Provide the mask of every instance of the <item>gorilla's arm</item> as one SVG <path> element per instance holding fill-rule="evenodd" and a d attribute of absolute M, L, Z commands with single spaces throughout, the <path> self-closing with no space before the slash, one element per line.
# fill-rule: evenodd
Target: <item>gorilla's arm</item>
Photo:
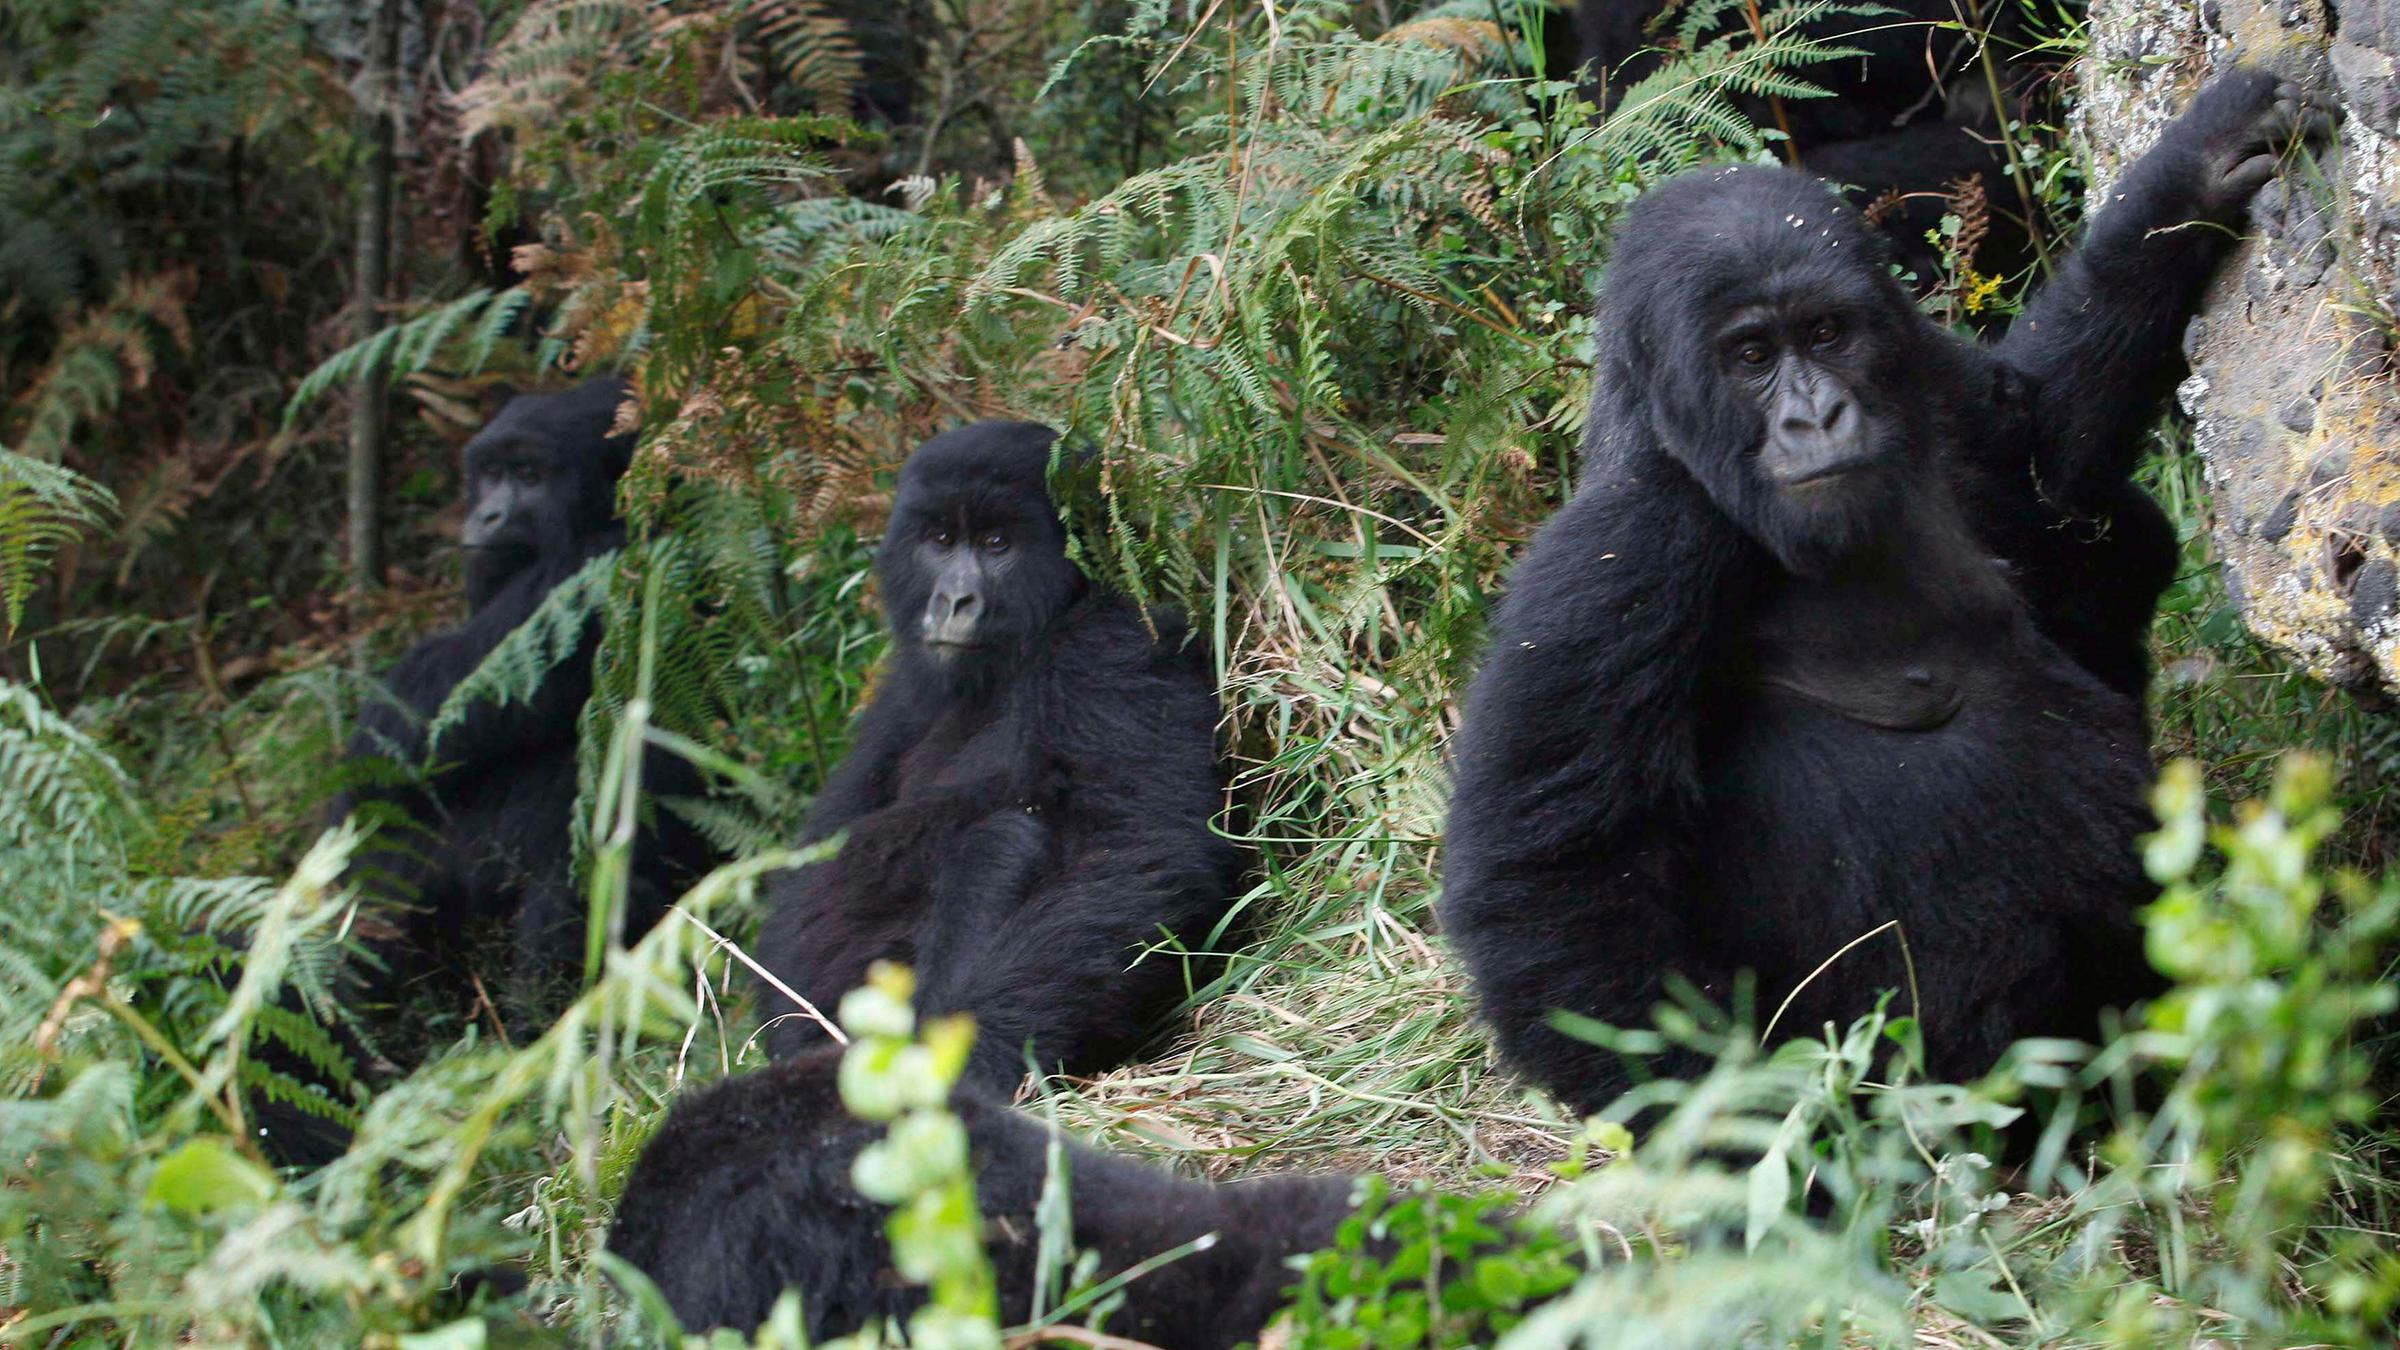
<path fill-rule="evenodd" d="M 800 843 L 818 843 L 869 813 L 890 804 L 897 789 L 898 764 L 902 756 L 925 734 L 933 715 L 928 681 L 913 672 L 894 670 L 885 679 L 882 690 L 859 715 L 851 749 L 829 775 L 812 803 Z"/>
<path fill-rule="evenodd" d="M 2178 339 L 2217 263 L 2240 236 L 2249 199 L 2276 171 L 2276 155 L 2313 121 L 2296 92 L 2268 71 L 2241 67 L 2209 83 L 2152 148 L 2129 169 L 2081 244 L 2013 325 L 1994 354 L 2033 383 L 2039 448 L 2034 469 L 2043 498 L 2056 510 L 2077 514 L 2105 509 L 2110 491 L 2128 477 L 2143 447 L 2141 433 L 2179 377 Z"/>
<path fill-rule="evenodd" d="M 383 677 L 384 693 L 362 707 L 351 753 L 384 756 L 411 767 L 431 761 L 436 780 L 475 771 L 527 748 L 573 740 L 577 718 L 592 690 L 591 664 L 598 637 L 596 620 L 588 623 L 578 648 L 546 673 L 531 698 L 503 703 L 480 701 L 469 707 L 428 754 L 424 735 L 450 693 L 539 608 L 553 590 L 591 559 L 619 545 L 620 538 L 597 539 L 571 557 L 537 563 L 519 572 L 459 626 L 424 640 L 402 657 Z"/>
<path fill-rule="evenodd" d="M 1049 665 L 1058 673 L 1034 754 L 1057 763 L 1065 801 L 1037 816 L 1020 811 L 987 820 L 938 886 L 922 935 L 921 1003 L 930 1011 L 972 1008 L 981 1026 L 972 1072 L 984 1083 L 1012 1086 L 1022 1075 L 1029 1042 L 1038 1065 L 1085 1065 L 1131 1046 L 1183 991 L 1179 955 L 1143 952 L 1174 935 L 1197 948 L 1224 910 L 1239 871 L 1232 848 L 1208 826 L 1223 802 L 1213 750 L 1217 704 L 1196 659 L 1155 658 L 1137 617 L 1126 610 L 1059 642 Z"/>
<path fill-rule="evenodd" d="M 946 791 L 884 806 L 847 821 L 843 846 L 832 858 L 777 874 L 768 882 L 767 917 L 756 938 L 753 953 L 778 980 L 830 1016 L 843 994 L 860 984 L 873 961 L 889 959 L 916 964 L 923 984 L 919 931 L 932 907 L 943 903 L 945 876 L 958 875 L 972 884 L 1008 884 L 978 865 L 980 822 L 991 810 L 987 798 L 970 792 Z M 762 983 L 759 993 L 770 1050 L 779 1057 L 818 1043 L 822 1031 L 778 990 Z"/>
<path fill-rule="evenodd" d="M 821 1052 L 725 1082 L 678 1105 L 639 1159 L 620 1202 L 608 1246 L 655 1281 L 686 1329 L 756 1327 L 785 1287 L 798 1287 L 810 1336 L 846 1333 L 878 1318 L 902 1316 L 923 1302 L 922 1292 L 894 1280 L 884 1228 L 888 1210 L 859 1196 L 848 1180 L 857 1151 L 881 1132 L 844 1114 L 835 1088 L 837 1056 Z M 1136 1341 L 1196 1350 L 1218 1350 L 1257 1336 L 1294 1280 L 1283 1261 L 1327 1245 L 1349 1207 L 1350 1182 L 1338 1177 L 1283 1177 L 1211 1186 L 1068 1139 L 1074 1241 L 1099 1255 L 1103 1279 L 1210 1233 L 1216 1242 L 1133 1281 L 1107 1330 Z M 1028 1318 L 1040 1229 L 1033 1216 L 1047 1171 L 1048 1130 L 998 1099 L 962 1087 L 953 1102 L 967 1129 L 1004 1323 Z"/>
<path fill-rule="evenodd" d="M 1456 785 L 1446 836 L 1442 924 L 1466 962 L 1504 1051 L 1585 1110 L 1602 1107 L 1626 1077 L 1614 1054 L 1566 1037 L 1547 1026 L 1548 1013 L 1561 1008 L 1622 1026 L 1647 1028 L 1661 991 L 1661 975 L 1693 941 L 1683 912 L 1688 820 L 1698 795 L 1701 694 L 1712 628 L 1722 623 L 1745 544 L 1684 470 L 1643 448 L 1621 463 L 1595 464 L 1591 479 L 1543 533 L 1513 574 L 1486 664 L 1474 683 L 1455 754 Z"/>

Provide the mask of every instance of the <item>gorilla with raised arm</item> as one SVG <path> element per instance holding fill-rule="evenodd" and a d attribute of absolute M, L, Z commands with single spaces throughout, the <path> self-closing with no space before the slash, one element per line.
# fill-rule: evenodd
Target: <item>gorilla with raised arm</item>
<path fill-rule="evenodd" d="M 2122 180 L 2083 243 L 1998 345 L 1980 346 L 1935 328 L 1889 279 L 1879 241 L 1817 181 L 1790 170 L 1749 167 L 1692 174 L 1657 188 L 1625 220 L 1603 290 L 1599 384 L 1584 446 L 1586 480 L 1517 566 L 1459 736 L 1441 912 L 1507 1060 L 1579 1109 L 1598 1110 L 1629 1084 L 1626 1063 L 1551 1026 L 1554 1010 L 1646 1027 L 1672 974 L 1722 1002 L 1751 970 L 1762 1010 L 1800 990 L 1780 1025 L 1805 1032 L 1867 1012 L 1881 989 L 1915 998 L 1934 1075 L 1973 1076 L 2029 1034 L 2090 1035 L 2101 1012 L 2154 991 L 2133 913 L 2150 895 L 2135 843 L 2152 825 L 2144 702 L 2147 632 L 2177 557 L 2169 522 L 2129 477 L 2176 369 L 2179 331 L 2280 155 L 2321 119 L 2270 73 L 2240 69 L 2212 83 Z M 1898 925 L 1809 978 L 1822 961 L 1890 921 Z"/>
<path fill-rule="evenodd" d="M 808 1333 L 816 1339 L 906 1316 L 924 1302 L 924 1292 L 894 1275 L 884 1228 L 891 1210 L 859 1195 L 849 1179 L 858 1151 L 884 1131 L 845 1115 L 836 1087 L 837 1050 L 824 1049 L 721 1083 L 677 1105 L 628 1178 L 607 1245 L 658 1285 L 685 1330 L 755 1329 L 786 1288 L 798 1288 Z M 1173 1350 L 1222 1350 L 1257 1337 L 1296 1279 L 1286 1260 L 1328 1246 L 1350 1205 L 1352 1180 L 1337 1176 L 1287 1176 L 1211 1185 L 1069 1140 L 1066 1144 L 1074 1242 L 1099 1256 L 1101 1280 L 1212 1234 L 1214 1242 L 1143 1275 L 1125 1287 L 1126 1305 L 1109 1321 L 1109 1334 Z M 1005 1326 L 1029 1318 L 1040 1230 L 1035 1215 L 1047 1172 L 1048 1128 L 973 1087 L 961 1087 L 951 1103 L 964 1124 Z"/>
<path fill-rule="evenodd" d="M 1238 877 L 1238 855 L 1209 825 L 1223 804 L 1214 742 L 1218 710 L 1205 656 L 1173 615 L 1152 614 L 1089 584 L 1065 554 L 1066 535 L 1046 488 L 1054 432 L 1030 423 L 980 423 L 934 437 L 909 458 L 875 568 L 894 641 L 887 677 L 857 725 L 854 747 L 814 803 L 805 841 L 847 835 L 836 857 L 777 877 L 757 949 L 773 978 L 760 991 L 777 1055 L 822 1042 L 822 1034 L 776 986 L 777 981 L 827 1014 L 876 959 L 898 959 L 916 968 L 919 1008 L 927 1014 L 971 1011 L 981 1029 L 969 1074 L 996 1089 L 1015 1085 L 1027 1062 L 1084 1071 L 1117 1063 L 1188 990 L 1182 959 L 1147 950 L 1173 939 L 1197 950 L 1227 913 Z"/>

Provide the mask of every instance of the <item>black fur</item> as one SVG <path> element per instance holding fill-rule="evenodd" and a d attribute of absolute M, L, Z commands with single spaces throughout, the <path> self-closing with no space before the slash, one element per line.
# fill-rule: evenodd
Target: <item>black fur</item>
<path fill-rule="evenodd" d="M 2060 58 L 2032 47 L 2023 16 L 2014 5 L 1985 6 L 1989 45 L 2006 105 L 1996 108 L 1982 63 L 1983 41 L 1957 28 L 1962 12 L 1947 0 L 1885 0 L 1886 13 L 1826 15 L 1802 29 L 1815 40 L 1861 51 L 1863 55 L 1801 69 L 1798 77 L 1830 93 L 1824 98 L 1743 101 L 1744 110 L 1760 128 L 1788 131 L 1801 166 L 1831 181 L 1856 187 L 1861 205 L 1895 191 L 1906 195 L 1885 220 L 1904 262 L 1926 277 L 1939 256 L 1924 237 L 1941 219 L 1949 186 L 1976 174 L 1998 214 L 1980 260 L 1982 271 L 2014 270 L 2029 239 L 2019 218 L 2025 209 L 2008 174 L 2000 131 L 2002 119 L 2023 116 L 2013 104 L 2060 69 Z M 1588 79 L 1603 83 L 1611 105 L 1664 59 L 1656 44 L 1670 36 L 1675 16 L 1651 32 L 1664 7 L 1660 0 L 1578 0 L 1574 20 Z"/>
<path fill-rule="evenodd" d="M 858 1150 L 882 1131 L 845 1115 L 836 1090 L 836 1054 L 821 1050 L 718 1085 L 677 1105 L 634 1169 L 620 1202 L 608 1246 L 659 1285 L 686 1330 L 757 1327 L 785 1287 L 798 1287 L 810 1336 L 846 1333 L 884 1317 L 904 1317 L 924 1300 L 892 1272 L 884 1228 L 890 1210 L 857 1194 L 848 1178 Z M 1213 1232 L 1216 1244 L 1155 1269 L 1127 1286 L 1127 1305 L 1106 1325 L 1109 1333 L 1170 1350 L 1219 1350 L 1256 1337 L 1295 1280 L 1286 1260 L 1328 1245 L 1348 1208 L 1351 1182 L 1341 1177 L 1280 1177 L 1217 1185 L 1189 1180 L 1067 1140 L 1075 1245 L 1100 1254 L 1100 1279 Z M 1005 1325 L 1028 1318 L 1039 1232 L 1034 1215 L 1047 1171 L 1048 1128 L 997 1099 L 963 1088 L 952 1103 L 965 1124 Z"/>
<path fill-rule="evenodd" d="M 347 774 L 366 783 L 337 797 L 331 819 L 357 815 L 376 826 L 376 837 L 353 861 L 352 876 L 370 902 L 357 926 L 372 959 L 359 964 L 346 998 L 370 1016 L 416 996 L 429 980 L 463 1014 L 474 1006 L 473 972 L 512 1020 L 538 1016 L 556 985 L 582 968 L 585 905 L 571 874 L 570 818 L 576 794 L 576 719 L 590 695 L 597 624 L 526 703 L 477 704 L 429 750 L 424 733 L 450 693 L 569 576 L 625 538 L 615 513 L 615 484 L 629 463 L 634 437 L 608 434 L 627 389 L 620 380 L 601 377 L 559 394 L 516 396 L 465 448 L 468 617 L 415 646 L 382 676 L 383 696 L 367 701 L 347 751 Z M 627 930 L 641 932 L 710 860 L 705 844 L 687 827 L 663 814 L 639 842 Z M 269 1111 L 270 1146 L 289 1161 L 320 1161 L 345 1141 Z M 645 761 L 645 790 L 680 795 L 699 786 L 683 762 L 655 753 Z M 412 1031 L 389 1022 L 378 1043 L 405 1056 Z"/>
<path fill-rule="evenodd" d="M 1171 933 L 1197 949 L 1226 910 L 1238 877 L 1238 856 L 1208 825 L 1222 804 L 1214 750 L 1218 710 L 1203 654 L 1171 616 L 1156 615 L 1157 641 L 1129 601 L 1091 588 L 1064 554 L 1064 532 L 1045 488 L 1053 432 L 1029 423 L 982 423 L 934 437 L 910 458 L 876 568 L 894 640 L 889 676 L 859 721 L 854 749 L 825 785 L 804 834 L 809 842 L 848 832 L 836 858 L 777 878 L 758 950 L 767 968 L 828 1015 L 876 958 L 913 964 L 924 1011 L 972 1011 L 980 1028 L 972 1075 L 1001 1089 L 1021 1078 L 1029 1044 L 1036 1063 L 1086 1070 L 1117 1062 L 1185 992 L 1181 959 L 1141 953 Z M 936 645 L 932 610 L 948 578 L 975 592 L 972 649 Z M 820 1030 L 768 987 L 769 1045 L 780 1055 L 823 1042 Z M 966 555 L 996 530 L 1005 541 L 998 553 Z"/>
<path fill-rule="evenodd" d="M 2176 559 L 2169 524 L 2128 475 L 2175 372 L 2179 330 L 2304 110 L 2271 75 L 2239 70 L 2209 86 L 2128 175 L 2074 254 L 2000 344 L 1982 347 L 1936 329 L 1888 279 L 1878 241 L 1816 181 L 1788 169 L 1744 168 L 1691 175 L 1659 187 L 1629 215 L 1603 291 L 1599 384 L 1584 448 L 1587 479 L 1517 567 L 1458 740 L 1441 917 L 1472 973 L 1504 1055 L 1575 1107 L 1599 1109 L 1629 1082 L 1625 1064 L 1548 1026 L 1554 1008 L 1645 1027 L 1672 971 L 1724 1002 L 1742 969 L 1756 971 L 1762 1017 L 1834 951 L 1891 918 L 1904 924 L 1934 1073 L 1974 1075 L 2023 1035 L 2088 1035 L 2100 1010 L 2153 991 L 2132 910 L 2149 896 L 2134 840 L 2151 827 L 2144 699 L 2147 629 Z M 1746 307 L 1779 304 L 1831 317 L 1821 369 L 1850 388 L 1874 466 L 1799 493 L 1761 470 L 1778 433 L 1727 363 L 1720 326 Z M 1780 1026 L 1801 1033 L 1866 1012 L 1876 989 L 1907 989 L 1900 948 L 1889 933 L 1852 951 L 1810 985 Z"/>

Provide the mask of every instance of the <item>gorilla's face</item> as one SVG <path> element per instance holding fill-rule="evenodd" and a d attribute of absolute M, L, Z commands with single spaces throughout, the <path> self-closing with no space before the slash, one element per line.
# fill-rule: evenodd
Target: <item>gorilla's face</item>
<path fill-rule="evenodd" d="M 1930 326 L 1888 276 L 1882 242 L 1815 180 L 1794 171 L 1746 167 L 1679 178 L 1650 194 L 1622 226 L 1602 313 L 1603 394 L 1628 406 L 1620 421 L 1646 421 L 1658 445 L 1696 478 L 1721 510 L 1791 571 L 1816 574 L 1871 543 L 1892 519 L 1931 430 L 1913 363 L 1938 355 Z"/>
<path fill-rule="evenodd" d="M 581 541 L 609 528 L 614 516 L 614 488 L 630 457 L 633 437 L 609 434 L 627 386 L 607 377 L 559 394 L 517 396 L 466 446 L 464 457 L 466 509 L 460 542 L 466 551 L 469 604 L 479 607 L 513 576 L 538 560 L 570 558 Z"/>
<path fill-rule="evenodd" d="M 1050 432 L 1027 424 L 979 424 L 931 440 L 910 459 L 877 564 L 890 624 L 899 640 L 962 683 L 1014 664 L 1082 590 L 1083 577 L 1065 555 L 1065 535 L 1045 486 Z"/>
<path fill-rule="evenodd" d="M 1814 276 L 1768 287 L 1761 295 L 1723 305 L 1708 340 L 1718 395 L 1739 408 L 1746 433 L 1735 446 L 1717 446 L 1719 462 L 1702 479 L 1738 476 L 1741 490 L 1720 495 L 1720 502 L 1793 570 L 1812 571 L 1849 553 L 1878 533 L 1900 502 L 1904 480 L 1921 441 L 1891 369 L 1907 333 L 1891 331 L 1884 309 L 1848 293 L 1838 277 Z"/>

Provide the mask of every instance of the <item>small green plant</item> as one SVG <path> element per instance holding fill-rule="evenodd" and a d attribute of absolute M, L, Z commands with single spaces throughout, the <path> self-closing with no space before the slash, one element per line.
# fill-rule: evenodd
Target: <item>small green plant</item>
<path fill-rule="evenodd" d="M 929 1301 L 909 1317 L 907 1344 L 917 1350 L 1000 1350 L 997 1300 L 991 1267 L 985 1253 L 964 1125 L 947 1105 L 950 1090 L 963 1070 L 974 1038 L 973 1020 L 962 1013 L 933 1020 L 919 1028 L 912 1006 L 914 976 L 907 968 L 881 961 L 869 971 L 867 983 L 843 996 L 838 1017 L 853 1038 L 839 1069 L 839 1087 L 845 1107 L 860 1119 L 887 1123 L 888 1136 L 862 1149 L 853 1166 L 852 1181 L 863 1196 L 894 1207 L 887 1226 L 894 1266 L 903 1277 L 928 1287 Z M 863 1337 L 836 1344 L 868 1346 L 881 1343 L 871 1328 Z"/>
<path fill-rule="evenodd" d="M 1503 1190 L 1448 1195 L 1422 1182 L 1398 1191 L 1378 1176 L 1357 1183 L 1354 1212 L 1338 1227 L 1334 1245 L 1299 1262 L 1299 1282 L 1286 1313 L 1288 1337 L 1281 1343 L 1295 1350 L 1363 1350 L 1367 1347 L 1460 1347 L 1488 1345 L 1493 1336 L 1514 1327 L 1528 1309 L 1577 1279 L 1579 1251 L 1572 1240 L 1551 1227 L 1526 1223 L 1518 1213 L 1521 1197 Z"/>

